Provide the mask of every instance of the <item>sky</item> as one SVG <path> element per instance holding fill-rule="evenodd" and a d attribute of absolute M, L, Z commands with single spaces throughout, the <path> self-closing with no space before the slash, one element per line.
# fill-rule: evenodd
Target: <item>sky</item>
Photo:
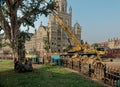
<path fill-rule="evenodd" d="M 107 41 L 109 39 L 118 38 L 116 37 L 120 38 L 120 0 L 67 0 L 68 4 L 68 10 L 71 5 L 72 9 L 72 12 L 73 10 L 72 17 L 72 25 L 73 25 L 77 22 L 79 23 L 82 28 L 82 36 L 81 36 L 83 40 L 88 42 L 89 43 L 94 43 Z M 39 21 L 37 21 L 35 25 L 38 30 L 38 28 L 42 20 L 43 25 L 47 25 L 48 18 L 46 18 L 43 16 L 41 17 L 40 17 Z"/>

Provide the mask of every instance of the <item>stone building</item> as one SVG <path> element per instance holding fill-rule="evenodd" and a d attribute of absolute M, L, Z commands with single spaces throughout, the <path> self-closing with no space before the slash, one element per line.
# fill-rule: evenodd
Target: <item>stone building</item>
<path fill-rule="evenodd" d="M 33 54 L 34 51 L 41 52 L 45 52 L 44 46 L 45 44 L 44 45 L 44 40 L 42 39 L 47 38 L 48 40 L 47 31 L 48 33 L 48 28 L 42 25 L 42 22 L 40 26 L 39 27 L 39 28 L 31 38 L 29 42 L 28 40 L 25 44 L 25 46 L 27 53 L 32 52 Z"/>
<path fill-rule="evenodd" d="M 114 39 L 108 39 L 108 44 L 109 42 L 108 47 L 112 49 L 115 48 L 113 49 L 120 48 L 120 39 L 116 38 L 112 38 Z"/>
<path fill-rule="evenodd" d="M 48 21 L 48 25 L 47 26 L 43 26 L 41 22 L 41 24 L 39 28 L 33 36 L 32 35 L 31 41 L 26 42 L 26 51 L 28 51 L 29 52 L 34 50 L 35 48 L 37 52 L 46 52 L 45 47 L 47 48 L 46 45 L 47 45 L 49 50 L 47 51 L 52 52 L 63 52 L 70 44 L 68 40 L 68 38 L 71 39 L 67 35 L 62 29 L 62 28 L 56 21 L 56 19 L 55 19 L 53 14 L 50 14 L 49 17 Z M 63 21 L 66 25 L 72 32 L 81 43 L 81 25 L 80 27 L 79 23 L 77 23 L 73 26 L 75 27 L 72 27 L 72 7 L 69 8 L 69 12 L 67 12 L 67 0 L 54 0 L 58 2 L 59 9 L 58 7 L 57 11 L 59 16 Z M 71 42 L 73 45 L 74 43 L 70 40 Z M 46 40 L 47 42 L 44 41 Z"/>
<path fill-rule="evenodd" d="M 120 39 L 118 38 L 114 38 L 112 39 L 108 39 L 108 41 L 97 43 L 100 45 L 98 46 L 104 47 L 105 46 L 111 49 L 115 49 L 120 48 Z"/>

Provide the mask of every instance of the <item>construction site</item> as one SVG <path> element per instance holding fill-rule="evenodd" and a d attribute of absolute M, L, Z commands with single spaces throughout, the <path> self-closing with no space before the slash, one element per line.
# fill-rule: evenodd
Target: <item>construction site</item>
<path fill-rule="evenodd" d="M 47 50 L 46 53 L 40 51 L 42 50 L 37 50 L 41 48 L 37 48 L 37 44 L 36 46 L 36 50 L 33 51 L 30 53 L 29 51 L 26 55 L 26 59 L 32 59 L 32 63 L 39 64 L 48 64 L 54 66 L 61 66 L 65 68 L 68 68 L 72 70 L 76 71 L 82 75 L 92 80 L 100 82 L 106 85 L 106 86 L 115 87 L 120 87 L 120 58 L 115 58 L 109 57 L 107 53 L 108 53 L 105 49 L 101 47 L 93 48 L 92 48 L 90 44 L 86 43 L 81 43 L 81 40 L 78 40 L 71 30 L 69 26 L 61 18 L 59 14 L 59 11 L 54 11 L 51 14 L 53 18 L 57 23 L 59 26 L 60 27 L 58 31 L 61 31 L 65 33 L 66 37 L 68 44 L 66 45 L 67 47 L 61 50 L 60 48 L 55 46 L 53 47 L 52 48 L 53 42 L 50 42 L 49 39 L 46 39 L 47 43 L 51 44 L 50 45 L 50 50 Z M 1 59 L 7 58 L 5 55 L 3 55 L 2 54 Z M 33 46 L 31 46 L 27 45 L 29 48 Z M 39 59 L 37 56 L 35 55 L 39 55 Z M 36 44 L 36 42 L 35 40 L 34 44 Z M 11 59 L 9 56 L 8 59 Z M 65 9 L 62 10 L 66 11 Z M 19 66 L 19 63 L 18 65 L 15 66 Z M 63 47 L 63 44 L 62 45 Z"/>
<path fill-rule="evenodd" d="M 105 49 L 101 47 L 95 49 L 91 48 L 89 44 L 87 43 L 82 44 L 75 36 L 69 28 L 63 21 L 59 16 L 58 13 L 54 12 L 54 14 L 53 14 L 57 22 L 61 27 L 62 31 L 66 33 L 69 38 L 72 43 L 72 46 L 70 42 L 69 45 L 67 48 L 67 49 L 62 50 L 62 53 L 59 49 L 58 51 L 58 47 L 51 49 L 54 52 L 49 52 L 49 50 L 47 54 L 42 54 L 40 55 L 44 58 L 41 58 L 41 63 L 46 64 L 63 66 L 63 67 L 71 69 L 77 71 L 81 74 L 86 77 L 86 76 L 92 79 L 93 80 L 104 83 L 105 84 L 108 86 L 115 87 L 120 87 L 120 74 L 119 76 L 120 70 L 120 62 L 119 58 L 114 58 L 106 56 L 107 51 L 105 51 Z"/>

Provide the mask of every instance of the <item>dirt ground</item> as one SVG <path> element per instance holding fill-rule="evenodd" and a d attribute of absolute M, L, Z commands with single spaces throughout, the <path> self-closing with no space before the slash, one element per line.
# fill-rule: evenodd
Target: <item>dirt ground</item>
<path fill-rule="evenodd" d="M 118 68 L 120 68 L 120 58 L 115 58 L 114 57 L 113 62 L 105 62 L 103 63 L 107 65 L 106 66 Z"/>

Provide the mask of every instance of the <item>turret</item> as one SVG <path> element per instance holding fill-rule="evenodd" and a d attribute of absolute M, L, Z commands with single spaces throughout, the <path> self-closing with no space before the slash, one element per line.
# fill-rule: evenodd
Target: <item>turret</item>
<path fill-rule="evenodd" d="M 80 23 L 76 23 L 74 26 L 74 33 L 77 39 L 81 42 L 81 26 L 78 24 Z"/>
<path fill-rule="evenodd" d="M 63 0 L 64 10 L 64 12 L 67 12 L 67 0 Z"/>
<path fill-rule="evenodd" d="M 80 23 L 76 23 L 74 26 L 74 33 L 77 34 L 81 33 L 81 28 L 79 24 Z"/>
<path fill-rule="evenodd" d="M 59 7 L 58 10 L 60 12 L 67 12 L 67 0 L 55 0 L 55 3 L 56 1 Z"/>
<path fill-rule="evenodd" d="M 69 14 L 72 15 L 72 7 L 70 6 L 69 10 Z"/>
<path fill-rule="evenodd" d="M 48 24 L 55 24 L 55 19 L 53 15 L 51 13 L 49 16 Z"/>

